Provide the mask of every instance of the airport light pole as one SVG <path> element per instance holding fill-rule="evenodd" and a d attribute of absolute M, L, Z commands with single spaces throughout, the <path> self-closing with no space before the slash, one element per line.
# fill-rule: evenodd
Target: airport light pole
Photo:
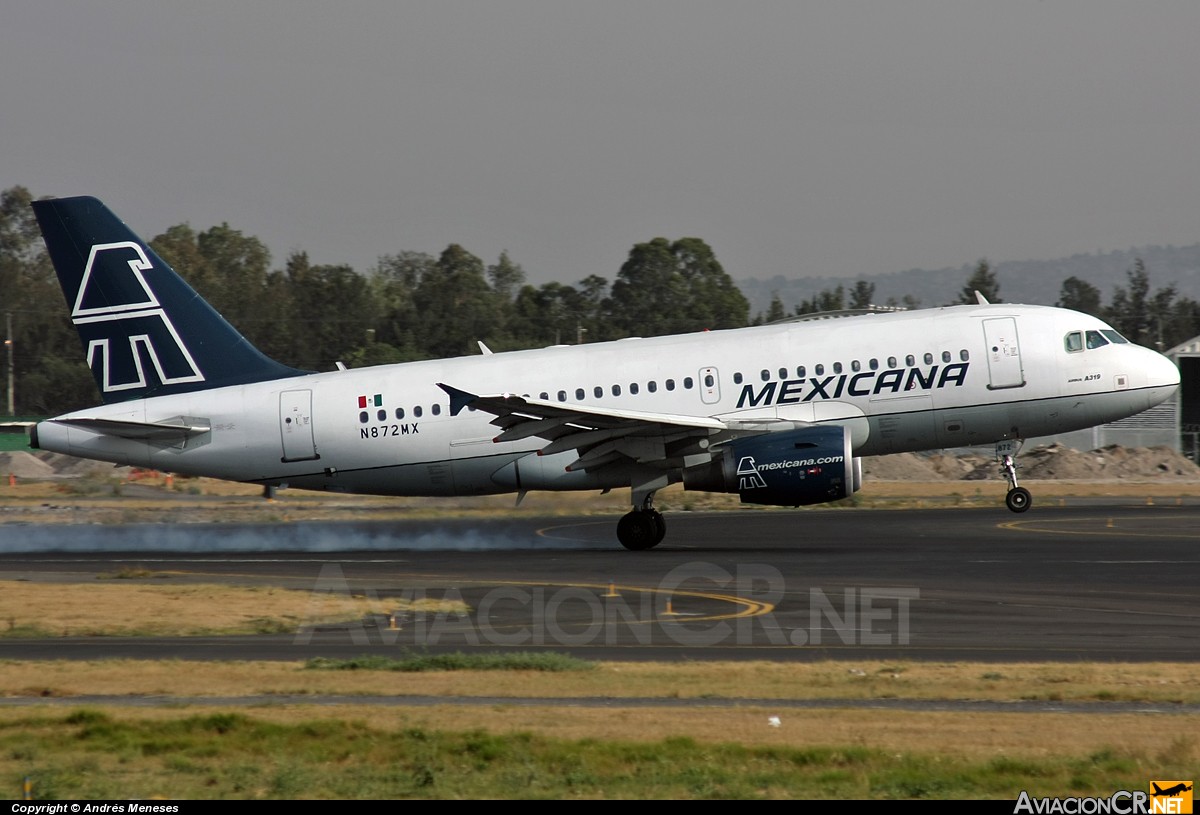
<path fill-rule="evenodd" d="M 7 355 L 7 412 L 10 417 L 15 415 L 14 406 L 14 384 L 13 361 L 12 312 L 6 312 L 6 335 L 5 344 Z"/>

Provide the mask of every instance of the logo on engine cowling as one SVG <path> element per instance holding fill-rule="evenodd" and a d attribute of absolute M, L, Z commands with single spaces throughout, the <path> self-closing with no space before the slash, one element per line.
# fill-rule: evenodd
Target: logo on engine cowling
<path fill-rule="evenodd" d="M 744 456 L 740 459 L 736 473 L 739 478 L 739 491 L 768 487 L 761 471 L 784 470 L 794 470 L 792 474 L 802 480 L 808 475 L 818 475 L 822 470 L 820 465 L 844 463 L 845 456 L 838 455 L 801 459 L 788 459 L 757 464 L 754 456 Z"/>
<path fill-rule="evenodd" d="M 752 456 L 745 456 L 740 459 L 736 474 L 739 476 L 739 491 L 761 488 L 765 488 L 767 485 L 755 464 L 755 458 Z"/>

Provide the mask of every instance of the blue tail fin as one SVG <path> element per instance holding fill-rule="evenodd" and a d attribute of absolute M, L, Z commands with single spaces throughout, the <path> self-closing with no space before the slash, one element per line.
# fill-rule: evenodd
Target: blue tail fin
<path fill-rule="evenodd" d="M 37 201 L 32 204 L 88 361 L 106 403 L 297 376 L 304 372 L 279 364 L 257 350 L 101 202 L 91 196 Z"/>

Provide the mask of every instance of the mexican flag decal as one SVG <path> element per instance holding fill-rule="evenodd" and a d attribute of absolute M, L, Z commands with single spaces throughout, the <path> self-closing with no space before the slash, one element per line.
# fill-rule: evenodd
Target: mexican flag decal
<path fill-rule="evenodd" d="M 382 407 L 382 394 L 375 394 L 372 398 L 361 394 L 358 398 L 358 407 L 361 409 L 366 408 L 370 404 L 376 407 Z"/>

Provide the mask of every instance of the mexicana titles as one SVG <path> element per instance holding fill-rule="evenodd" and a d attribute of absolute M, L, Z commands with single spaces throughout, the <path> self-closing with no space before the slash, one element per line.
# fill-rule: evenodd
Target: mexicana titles
<path fill-rule="evenodd" d="M 962 362 L 938 366 L 899 368 L 880 371 L 867 371 L 764 382 L 760 385 L 744 384 L 736 408 L 799 403 L 827 399 L 839 399 L 845 397 L 868 397 L 883 394 L 895 394 L 963 386 L 970 363 Z"/>

